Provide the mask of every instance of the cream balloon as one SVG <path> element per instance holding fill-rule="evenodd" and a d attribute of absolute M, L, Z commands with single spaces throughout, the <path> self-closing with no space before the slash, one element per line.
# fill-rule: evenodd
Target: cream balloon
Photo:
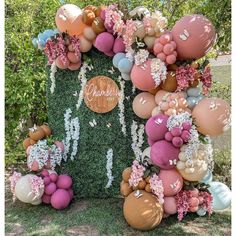
<path fill-rule="evenodd" d="M 137 30 L 136 29 L 135 34 L 138 38 L 143 39 L 144 38 L 146 34 L 144 26 L 142 22 L 142 21 L 137 20 L 135 21 Z"/>
<path fill-rule="evenodd" d="M 156 38 L 155 36 L 145 36 L 144 39 L 144 41 L 148 49 L 153 49 L 153 48 Z"/>
<path fill-rule="evenodd" d="M 44 192 L 44 188 L 41 188 L 39 193 L 38 196 L 35 195 L 32 190 L 30 183 L 30 178 L 35 176 L 36 175 L 29 174 L 20 178 L 16 184 L 15 188 L 15 192 L 16 198 L 25 203 L 29 203 L 37 205 L 38 203 L 39 205 L 39 200 L 40 200 Z"/>
<path fill-rule="evenodd" d="M 83 34 L 86 39 L 90 41 L 92 41 L 96 38 L 96 34 L 93 30 L 92 27 L 87 27 L 83 30 Z"/>
<path fill-rule="evenodd" d="M 84 53 L 89 51 L 92 47 L 92 43 L 86 39 L 83 35 L 81 35 L 79 36 L 80 44 L 80 51 Z"/>

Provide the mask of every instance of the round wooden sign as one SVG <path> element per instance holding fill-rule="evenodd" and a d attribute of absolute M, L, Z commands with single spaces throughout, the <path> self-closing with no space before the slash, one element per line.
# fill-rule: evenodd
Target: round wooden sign
<path fill-rule="evenodd" d="M 117 85 L 111 78 L 104 76 L 96 76 L 89 80 L 86 85 L 84 91 L 84 100 L 88 108 L 89 108 L 93 111 L 99 113 L 106 113 L 110 111 L 115 108 L 118 103 L 119 95 L 119 89 Z"/>

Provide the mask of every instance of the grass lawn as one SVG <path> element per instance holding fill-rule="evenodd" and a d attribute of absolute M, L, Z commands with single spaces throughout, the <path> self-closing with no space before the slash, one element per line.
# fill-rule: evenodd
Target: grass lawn
<path fill-rule="evenodd" d="M 122 211 L 123 199 L 89 199 L 83 200 L 75 199 L 69 207 L 62 211 L 55 210 L 48 206 L 43 205 L 35 206 L 24 204 L 18 201 L 12 203 L 8 182 L 6 182 L 6 191 L 5 198 L 6 202 L 5 219 L 6 223 L 5 227 L 6 235 L 43 235 L 47 236 L 60 235 L 77 235 L 81 236 L 114 235 L 136 236 L 143 235 L 169 235 L 173 236 L 182 235 L 212 235 L 216 236 L 221 235 L 231 235 L 231 214 L 230 210 L 215 213 L 209 218 L 208 216 L 202 217 L 198 217 L 194 214 L 188 214 L 181 223 L 177 221 L 177 216 L 175 215 L 163 220 L 159 226 L 154 231 L 146 232 L 137 231 L 128 226 L 124 219 Z M 220 146 L 224 143 L 229 143 L 224 151 L 222 150 L 215 155 L 216 162 L 215 171 L 217 180 L 224 182 L 230 185 L 231 181 L 230 170 L 231 167 L 230 162 L 231 158 L 230 147 L 230 131 L 224 136 L 222 136 L 215 140 L 214 146 Z M 223 66 L 219 67 L 212 67 L 213 76 L 214 80 L 224 83 L 226 85 L 230 85 L 230 79 L 231 75 L 230 66 Z M 223 99 L 225 94 L 218 93 Z"/>

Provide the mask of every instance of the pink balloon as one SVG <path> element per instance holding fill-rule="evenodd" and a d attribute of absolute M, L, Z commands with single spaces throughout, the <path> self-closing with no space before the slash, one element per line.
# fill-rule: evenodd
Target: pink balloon
<path fill-rule="evenodd" d="M 153 146 L 152 144 L 150 155 L 152 161 L 154 165 L 156 165 L 162 168 L 163 169 L 170 169 L 175 168 L 174 160 L 176 161 L 180 160 L 178 158 L 179 152 L 180 154 L 180 149 L 173 146 L 172 143 L 169 142 L 165 140 L 160 140 L 162 141 L 157 141 Z"/>
<path fill-rule="evenodd" d="M 165 62 L 166 58 L 166 56 L 162 51 L 160 54 L 159 52 L 156 56 L 157 58 L 164 62 Z"/>
<path fill-rule="evenodd" d="M 46 186 L 44 192 L 46 193 L 44 194 L 51 195 L 55 192 L 57 188 L 56 184 L 51 182 L 50 184 Z"/>
<path fill-rule="evenodd" d="M 42 169 L 41 176 L 44 177 L 49 176 L 49 172 L 48 171 L 44 169 L 43 171 Z"/>
<path fill-rule="evenodd" d="M 166 63 L 170 65 L 175 63 L 176 62 L 176 58 L 175 51 L 173 51 L 173 54 L 167 56 L 166 59 Z"/>
<path fill-rule="evenodd" d="M 183 185 L 183 179 L 181 175 L 176 171 L 176 169 L 165 170 L 161 169 L 158 175 L 158 176 L 162 181 L 163 186 L 164 190 L 164 196 L 171 197 L 169 196 L 174 196 L 182 189 Z"/>
<path fill-rule="evenodd" d="M 58 188 L 63 189 L 69 189 L 72 185 L 72 180 L 70 176 L 66 175 L 59 175 L 57 180 L 57 184 L 56 182 Z"/>
<path fill-rule="evenodd" d="M 201 15 L 194 14 L 192 15 L 184 16 L 178 21 L 177 21 L 172 30 L 173 39 L 176 43 L 177 47 L 178 58 L 182 60 L 193 59 L 197 59 L 202 57 L 209 51 L 213 44 L 215 40 L 216 35 L 215 33 L 215 29 L 211 22 L 205 17 Z"/>
<path fill-rule="evenodd" d="M 172 40 L 172 35 L 168 33 L 163 35 L 162 35 L 159 40 L 161 41 L 159 42 L 163 45 L 167 44 L 168 43 Z"/>
<path fill-rule="evenodd" d="M 175 49 L 176 49 L 176 45 L 175 41 L 171 41 L 170 43 L 170 45 L 171 43 L 174 48 Z"/>
<path fill-rule="evenodd" d="M 62 58 L 62 56 L 60 56 L 56 58 L 55 63 L 58 68 L 63 69 L 67 69 L 70 63 L 70 62 L 66 56 L 64 61 Z"/>
<path fill-rule="evenodd" d="M 50 181 L 51 182 L 49 177 L 47 176 L 45 177 L 44 177 L 43 181 L 44 179 L 44 184 L 46 187 L 49 183 L 50 185 Z"/>
<path fill-rule="evenodd" d="M 50 204 L 51 202 L 51 196 L 44 194 L 43 194 L 42 198 L 42 202 L 46 204 Z"/>
<path fill-rule="evenodd" d="M 173 136 L 169 130 L 165 135 L 165 140 L 171 142 L 173 138 Z"/>
<path fill-rule="evenodd" d="M 131 77 L 132 82 L 134 85 L 134 86 L 143 91 L 147 91 L 151 90 L 156 87 L 156 85 L 153 78 L 151 74 L 151 59 L 148 59 L 146 62 L 141 65 L 134 65 L 132 68 L 130 77 Z M 142 68 L 144 64 L 146 65 L 146 69 L 144 69 Z"/>
<path fill-rule="evenodd" d="M 146 121 L 145 129 L 147 136 L 154 141 L 156 141 L 164 139 L 166 131 L 167 133 L 168 131 L 168 130 L 166 126 L 167 124 L 168 116 L 162 114 L 158 114 L 160 115 L 157 115 L 148 119 L 147 123 Z"/>
<path fill-rule="evenodd" d="M 68 192 L 70 196 L 70 200 L 72 200 L 74 196 L 73 190 L 70 188 L 68 191 Z"/>
<path fill-rule="evenodd" d="M 163 48 L 163 45 L 160 43 L 155 43 L 154 46 L 154 50 L 153 48 L 154 52 L 155 55 L 162 52 Z"/>
<path fill-rule="evenodd" d="M 182 146 L 183 144 L 183 139 L 180 137 L 175 137 L 172 139 L 172 143 L 176 148 L 177 146 L 177 148 Z"/>
<path fill-rule="evenodd" d="M 175 127 L 171 129 L 171 134 L 174 136 L 181 136 L 182 132 L 182 129 L 179 127 Z"/>
<path fill-rule="evenodd" d="M 170 43 L 166 44 L 163 48 L 163 52 L 167 55 L 173 54 L 172 53 L 174 50 L 174 48 L 172 44 Z"/>
<path fill-rule="evenodd" d="M 59 189 L 54 192 L 54 193 L 51 197 L 51 205 L 56 209 L 65 209 L 69 204 L 71 200 L 70 195 L 67 190 L 61 189 Z"/>
<path fill-rule="evenodd" d="M 58 175 L 55 173 L 51 173 L 49 176 L 51 181 L 54 182 L 56 182 L 58 178 Z"/>
<path fill-rule="evenodd" d="M 113 35 L 112 34 L 107 32 L 104 32 L 100 34 L 96 37 L 95 46 L 99 51 L 108 53 L 112 51 L 112 50 L 114 43 L 115 40 Z"/>
<path fill-rule="evenodd" d="M 119 37 L 117 39 L 116 37 L 113 47 L 113 52 L 116 54 L 120 52 L 125 52 L 125 46 L 123 40 L 123 38 Z"/>
<path fill-rule="evenodd" d="M 189 138 L 190 140 L 190 135 L 189 131 L 185 130 L 184 129 L 181 135 L 181 139 L 182 138 L 184 142 L 188 142 Z"/>
<path fill-rule="evenodd" d="M 164 197 L 164 206 L 163 204 L 164 211 L 166 214 L 170 214 L 170 215 L 178 213 L 177 212 L 177 204 L 175 198 L 176 197 Z"/>

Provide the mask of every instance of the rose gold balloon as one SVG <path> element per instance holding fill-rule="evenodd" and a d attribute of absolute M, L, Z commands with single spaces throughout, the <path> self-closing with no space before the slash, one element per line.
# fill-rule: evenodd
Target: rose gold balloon
<path fill-rule="evenodd" d="M 171 32 L 172 32 L 173 38 L 177 46 L 177 52 L 178 58 L 183 60 L 192 59 L 197 59 L 202 57 L 209 51 L 213 44 L 215 40 L 216 35 L 215 33 L 215 29 L 211 22 L 205 17 L 201 15 L 193 14 L 193 15 L 184 16 L 180 20 L 176 22 Z"/>
<path fill-rule="evenodd" d="M 168 94 L 170 93 L 168 92 L 163 90 L 159 90 L 156 94 L 155 96 L 155 100 L 156 104 L 159 104 L 162 100 L 162 98 Z"/>
<path fill-rule="evenodd" d="M 216 136 L 220 135 L 229 128 L 230 124 L 230 116 L 231 110 L 229 104 L 223 100 L 219 98 L 204 98 L 195 106 L 192 112 L 193 120 L 194 118 L 197 128 L 197 130 L 201 133 L 205 135 Z"/>
<path fill-rule="evenodd" d="M 82 21 L 82 11 L 80 8 L 73 4 L 65 4 L 58 9 L 55 19 L 58 30 L 62 32 L 66 32 L 71 36 L 76 35 L 80 35 L 83 31 L 83 30 L 86 26 Z"/>
<path fill-rule="evenodd" d="M 133 101 L 133 110 L 135 114 L 139 117 L 143 119 L 147 119 L 151 117 L 152 111 L 156 106 L 155 99 L 154 95 L 151 94 L 147 92 L 142 92 L 135 97 Z"/>

